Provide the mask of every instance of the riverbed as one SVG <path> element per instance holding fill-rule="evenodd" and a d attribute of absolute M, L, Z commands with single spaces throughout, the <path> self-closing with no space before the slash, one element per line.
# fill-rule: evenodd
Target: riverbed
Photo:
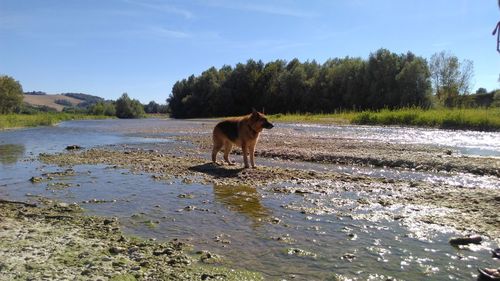
<path fill-rule="evenodd" d="M 0 198 L 27 202 L 45 198 L 79 205 L 90 215 L 116 217 L 127 235 L 166 241 L 177 239 L 220 256 L 219 264 L 258 272 L 270 280 L 421 280 L 470 280 L 477 276 L 477 267 L 499 267 L 499 261 L 491 258 L 490 249 L 498 247 L 500 242 L 500 133 L 391 127 L 287 124 L 276 123 L 274 129 L 264 131 L 257 147 L 257 169 L 241 169 L 242 157 L 237 149 L 231 157 L 239 166 L 213 166 L 210 162 L 211 132 L 216 120 L 196 120 L 142 119 L 138 120 L 96 120 L 63 122 L 57 126 L 15 130 L 0 132 Z M 478 234 L 484 238 L 481 244 L 454 248 L 448 242 L 450 237 Z M 81 146 L 77 151 L 65 151 L 68 145 Z"/>

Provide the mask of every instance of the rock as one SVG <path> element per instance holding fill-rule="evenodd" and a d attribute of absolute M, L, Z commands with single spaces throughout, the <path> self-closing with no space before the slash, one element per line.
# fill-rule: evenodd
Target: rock
<path fill-rule="evenodd" d="M 157 256 L 162 255 L 167 255 L 169 256 L 173 254 L 174 252 L 175 251 L 171 248 L 164 248 L 166 249 L 157 250 L 153 251 L 153 255 Z"/>
<path fill-rule="evenodd" d="M 358 198 L 357 201 L 358 204 L 366 205 L 370 204 L 369 200 L 365 198 Z"/>
<path fill-rule="evenodd" d="M 354 254 L 350 253 L 345 253 L 341 258 L 342 260 L 346 260 L 350 262 L 351 262 L 357 257 Z"/>
<path fill-rule="evenodd" d="M 492 257 L 499 259 L 500 259 L 500 248 L 496 248 L 496 249 L 491 250 L 492 254 Z"/>
<path fill-rule="evenodd" d="M 271 222 L 274 224 L 279 224 L 281 221 L 282 220 L 276 217 L 275 217 L 271 219 Z"/>
<path fill-rule="evenodd" d="M 381 206 L 386 207 L 392 205 L 392 203 L 390 199 L 382 198 L 381 200 L 380 198 L 378 202 Z"/>
<path fill-rule="evenodd" d="M 207 264 L 211 264 L 221 262 L 221 257 L 215 254 L 211 253 L 207 251 L 201 251 L 200 261 Z"/>
<path fill-rule="evenodd" d="M 66 148 L 66 150 L 77 150 L 82 148 L 81 146 L 77 145 L 68 145 Z"/>
<path fill-rule="evenodd" d="M 297 248 L 291 248 L 287 249 L 287 254 L 290 255 L 302 257 L 307 257 L 307 256 L 315 258 L 317 255 L 314 253 L 310 252 Z"/>
<path fill-rule="evenodd" d="M 196 209 L 196 207 L 194 206 L 188 206 L 184 207 L 184 210 L 187 211 L 192 211 Z"/>
<path fill-rule="evenodd" d="M 351 240 L 357 240 L 357 235 L 353 233 L 349 233 L 348 236 L 350 239 Z"/>
<path fill-rule="evenodd" d="M 125 263 L 122 261 L 113 261 L 112 264 L 113 267 L 121 267 L 125 266 Z"/>
<path fill-rule="evenodd" d="M 43 179 L 40 177 L 31 177 L 30 180 L 32 183 L 37 183 L 42 182 Z"/>
<path fill-rule="evenodd" d="M 417 187 L 419 185 L 418 182 L 411 181 L 409 185 L 411 187 Z"/>
<path fill-rule="evenodd" d="M 102 261 L 107 262 L 111 261 L 112 259 L 112 258 L 108 256 L 105 256 L 101 258 Z"/>
<path fill-rule="evenodd" d="M 482 241 L 482 237 L 478 235 L 473 235 L 475 236 L 459 237 L 455 237 L 450 239 L 449 242 L 452 245 L 461 245 L 476 244 L 480 244 Z"/>
<path fill-rule="evenodd" d="M 128 249 L 128 253 L 131 254 L 139 250 L 140 248 L 137 246 L 133 246 Z"/>
<path fill-rule="evenodd" d="M 126 251 L 126 249 L 122 247 L 121 247 L 114 246 L 110 248 L 109 251 L 112 254 L 118 254 L 122 253 Z"/>
<path fill-rule="evenodd" d="M 222 280 L 227 279 L 224 277 L 228 277 L 224 274 L 211 274 L 203 273 L 200 278 L 202 279 L 200 280 L 212 280 L 210 279 L 218 280 Z"/>

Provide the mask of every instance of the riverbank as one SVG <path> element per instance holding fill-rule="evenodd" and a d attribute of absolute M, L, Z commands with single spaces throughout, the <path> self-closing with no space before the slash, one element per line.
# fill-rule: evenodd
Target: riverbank
<path fill-rule="evenodd" d="M 117 219 L 87 216 L 77 204 L 58 203 L 41 199 L 38 205 L 19 202 L 0 201 L 0 257 L 0 280 L 112 280 L 116 281 L 151 280 L 208 280 L 214 278 L 228 280 L 262 280 L 261 276 L 256 273 L 235 270 L 209 265 L 210 257 L 213 261 L 215 256 L 207 252 L 194 253 L 189 245 L 181 241 L 159 242 L 124 236 Z"/>
<path fill-rule="evenodd" d="M 0 130 L 15 128 L 31 127 L 42 126 L 46 126 L 53 125 L 59 123 L 63 121 L 74 120 L 103 119 L 112 118 L 108 116 L 102 116 L 82 114 L 64 113 L 57 113 L 47 112 L 49 113 L 25 114 L 10 114 L 0 115 Z"/>
<path fill-rule="evenodd" d="M 481 130 L 482 131 L 500 131 L 500 108 L 476 108 L 462 109 L 458 108 L 446 109 L 448 108 L 426 110 L 418 108 L 405 108 L 407 109 L 373 111 L 351 112 L 343 112 L 332 114 L 277 114 L 268 116 L 271 121 L 301 123 L 340 124 L 381 125 L 393 125 L 419 127 L 426 127 L 446 129 Z"/>

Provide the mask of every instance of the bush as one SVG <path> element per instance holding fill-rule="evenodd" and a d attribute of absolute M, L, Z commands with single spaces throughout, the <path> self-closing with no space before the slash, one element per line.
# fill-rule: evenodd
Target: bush
<path fill-rule="evenodd" d="M 102 102 L 102 101 L 97 103 L 90 106 L 89 105 L 88 111 L 87 109 L 88 114 L 95 115 L 116 116 L 116 111 L 114 103 L 110 102 Z"/>
<path fill-rule="evenodd" d="M 69 101 L 64 99 L 63 99 L 58 99 L 54 101 L 54 103 L 65 106 L 70 107 L 74 105 Z"/>
<path fill-rule="evenodd" d="M 6 114 L 11 113 L 19 109 L 22 104 L 23 98 L 23 92 L 22 87 L 19 82 L 8 76 L 0 76 L 0 114 Z"/>
<path fill-rule="evenodd" d="M 140 118 L 144 116 L 145 114 L 143 105 L 137 100 L 133 99 L 133 100 L 129 98 L 127 93 L 124 93 L 116 102 L 116 116 L 119 118 Z"/>

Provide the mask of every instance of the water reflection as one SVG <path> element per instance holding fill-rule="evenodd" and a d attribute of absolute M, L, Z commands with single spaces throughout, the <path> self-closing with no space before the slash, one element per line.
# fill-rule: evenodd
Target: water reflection
<path fill-rule="evenodd" d="M 25 154 L 25 149 L 24 145 L 14 144 L 3 144 L 5 145 L 0 145 L 0 163 L 4 164 L 4 165 L 17 163 L 16 162 Z"/>
<path fill-rule="evenodd" d="M 213 188 L 216 201 L 221 203 L 230 210 L 242 214 L 251 219 L 253 223 L 253 227 L 257 227 L 260 226 L 265 218 L 269 217 L 269 210 L 262 205 L 260 196 L 255 187 L 253 187 L 242 185 L 232 186 L 234 185 L 214 185 Z"/>

